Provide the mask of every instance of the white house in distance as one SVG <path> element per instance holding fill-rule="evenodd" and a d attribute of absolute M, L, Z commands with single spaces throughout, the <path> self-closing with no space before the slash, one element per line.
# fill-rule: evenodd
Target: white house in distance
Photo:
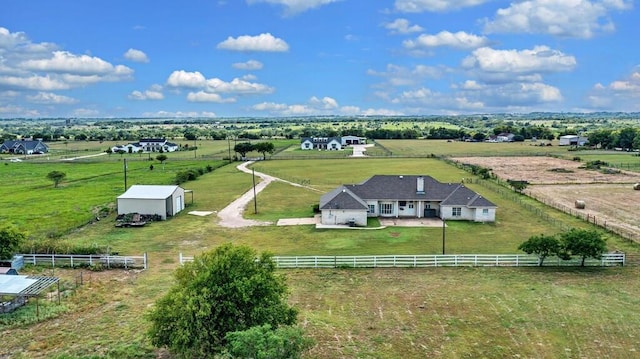
<path fill-rule="evenodd" d="M 185 190 L 177 185 L 133 185 L 123 194 L 117 198 L 117 206 L 118 214 L 138 213 L 144 215 L 159 215 L 164 221 L 169 216 L 174 216 L 185 208 Z"/>
<path fill-rule="evenodd" d="M 124 151 L 126 153 L 138 153 L 141 149 L 143 153 L 144 152 L 171 152 L 178 151 L 179 147 L 177 144 L 169 142 L 163 138 L 152 138 L 148 139 L 142 139 L 136 143 L 132 143 L 125 145 L 118 145 L 111 148 L 112 152 L 116 153 L 120 151 Z"/>
<path fill-rule="evenodd" d="M 559 146 L 583 146 L 588 142 L 588 138 L 576 135 L 565 135 L 559 137 Z"/>
<path fill-rule="evenodd" d="M 306 150 L 342 150 L 342 143 L 340 137 L 306 137 L 301 139 L 301 149 Z"/>
<path fill-rule="evenodd" d="M 343 185 L 322 196 L 320 200 L 321 224 L 354 224 L 358 226 L 366 226 L 368 217 L 414 218 L 433 217 L 438 217 L 444 220 L 464 220 L 480 222 L 494 222 L 497 206 L 485 198 L 460 183 L 441 183 L 429 176 L 407 175 L 376 175 L 359 184 Z"/>

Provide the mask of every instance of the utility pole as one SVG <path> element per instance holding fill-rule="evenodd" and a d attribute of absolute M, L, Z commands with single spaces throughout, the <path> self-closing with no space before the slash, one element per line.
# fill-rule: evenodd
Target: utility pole
<path fill-rule="evenodd" d="M 442 255 L 445 255 L 445 234 L 446 222 L 444 218 L 442 218 L 443 225 L 442 230 Z"/>
<path fill-rule="evenodd" d="M 128 170 L 127 161 L 126 157 L 123 161 L 124 165 L 124 189 L 126 192 L 127 188 L 127 168 Z"/>
<path fill-rule="evenodd" d="M 230 153 L 231 153 L 230 148 L 230 139 L 229 135 L 227 135 L 228 149 L 228 153 L 229 163 L 233 162 L 232 161 Z"/>

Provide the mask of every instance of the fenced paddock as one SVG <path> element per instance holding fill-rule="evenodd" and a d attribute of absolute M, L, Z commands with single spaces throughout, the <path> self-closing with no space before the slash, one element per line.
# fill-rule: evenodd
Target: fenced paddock
<path fill-rule="evenodd" d="M 148 265 L 147 252 L 140 256 L 103 255 L 86 255 L 64 254 L 21 254 L 18 256 L 23 256 L 24 264 L 39 265 L 45 265 L 55 267 L 80 267 L 101 266 L 107 268 L 142 269 L 147 269 Z"/>
<path fill-rule="evenodd" d="M 369 256 L 273 256 L 277 268 L 404 268 L 449 267 L 510 267 L 539 266 L 539 257 L 532 255 L 521 255 L 517 254 L 509 255 L 462 254 L 464 255 L 391 255 Z M 625 253 L 606 253 L 599 259 L 588 258 L 585 262 L 585 266 L 625 266 Z M 544 266 L 581 266 L 581 258 L 573 258 L 567 261 L 556 257 L 549 257 L 543 262 Z M 180 253 L 179 260 L 181 265 L 194 260 L 192 256 L 184 256 Z"/>

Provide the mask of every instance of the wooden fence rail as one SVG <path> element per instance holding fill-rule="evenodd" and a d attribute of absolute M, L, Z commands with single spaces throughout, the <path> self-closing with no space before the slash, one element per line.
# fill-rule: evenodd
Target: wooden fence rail
<path fill-rule="evenodd" d="M 20 254 L 17 256 L 22 256 L 24 260 L 24 264 L 39 265 L 47 265 L 55 267 L 75 267 L 100 265 L 107 268 L 144 269 L 148 269 L 148 260 L 146 252 L 141 256 L 102 255 L 86 255 L 64 254 Z"/>
<path fill-rule="evenodd" d="M 453 266 L 451 267 L 472 266 L 488 266 L 505 267 L 538 266 L 539 262 L 538 256 L 517 254 L 509 255 L 464 254 L 462 255 L 391 255 L 369 256 L 273 256 L 277 268 L 412 268 Z M 599 259 L 586 259 L 585 266 L 625 266 L 625 253 L 609 253 L 604 255 Z M 549 257 L 543 262 L 544 266 L 580 266 L 581 258 L 574 258 L 566 261 L 556 257 Z M 181 252 L 178 259 L 181 265 L 187 262 L 193 261 L 193 256 L 184 256 Z"/>

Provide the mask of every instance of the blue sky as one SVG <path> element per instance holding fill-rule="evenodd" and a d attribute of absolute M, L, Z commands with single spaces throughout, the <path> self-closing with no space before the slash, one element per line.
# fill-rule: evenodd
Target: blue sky
<path fill-rule="evenodd" d="M 413 115 L 532 112 L 640 111 L 640 15 L 633 0 L 225 0 L 145 1 L 3 0 L 0 15 L 0 118 L 25 117 L 212 117 L 344 115 Z"/>

